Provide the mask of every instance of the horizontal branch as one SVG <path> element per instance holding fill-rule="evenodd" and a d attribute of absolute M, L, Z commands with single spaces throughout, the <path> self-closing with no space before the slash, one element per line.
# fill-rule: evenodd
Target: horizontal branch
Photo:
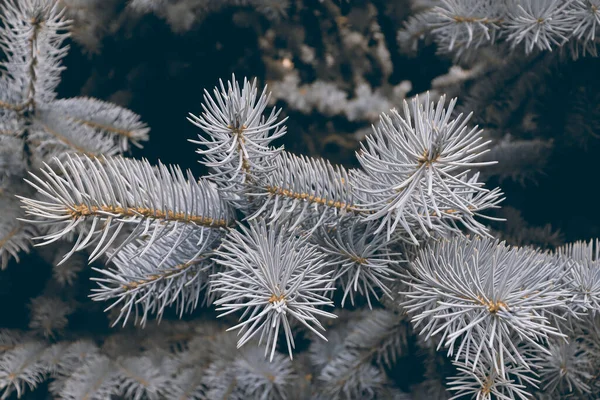
<path fill-rule="evenodd" d="M 113 157 L 94 158 L 66 155 L 65 160 L 55 159 L 56 168 L 46 165 L 39 176 L 32 174 L 33 179 L 27 182 L 35 188 L 41 196 L 34 198 L 21 198 L 27 215 L 33 217 L 29 222 L 47 225 L 52 229 L 37 240 L 43 240 L 42 244 L 48 244 L 74 233 L 78 235 L 75 246 L 63 261 L 74 252 L 95 244 L 95 249 L 90 255 L 90 262 L 107 252 L 125 225 L 132 228 L 127 238 L 118 240 L 119 249 L 139 238 L 147 236 L 151 238 L 146 244 L 147 248 L 163 236 L 172 234 L 179 241 L 185 240 L 188 235 L 196 231 L 219 229 L 227 226 L 230 220 L 230 209 L 221 197 L 216 187 L 206 180 L 196 180 L 188 170 L 186 175 L 177 167 L 168 167 L 162 164 L 154 168 L 148 161 Z"/>
<path fill-rule="evenodd" d="M 132 207 L 127 208 L 116 206 L 89 206 L 85 204 L 79 204 L 69 208 L 69 212 L 73 218 L 77 218 L 95 216 L 101 216 L 107 214 L 126 217 L 132 217 L 141 216 L 145 218 L 153 218 L 162 220 L 166 222 L 170 222 L 175 221 L 185 223 L 190 223 L 201 226 L 208 227 L 228 227 L 228 221 L 224 219 L 215 219 L 208 217 L 197 215 L 188 215 L 182 212 L 165 211 L 148 208 Z"/>

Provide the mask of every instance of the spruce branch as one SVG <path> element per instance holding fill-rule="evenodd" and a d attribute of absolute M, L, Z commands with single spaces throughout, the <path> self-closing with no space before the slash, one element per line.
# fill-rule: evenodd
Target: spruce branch
<path fill-rule="evenodd" d="M 31 315 L 30 318 L 29 328 L 39 331 L 43 336 L 52 338 L 59 334 L 63 333 L 68 323 L 67 316 L 74 311 L 72 305 L 64 301 L 57 297 L 49 296 L 40 296 L 32 299 L 29 306 Z"/>
<path fill-rule="evenodd" d="M 343 291 L 341 304 L 343 308 L 347 297 L 354 306 L 354 297 L 356 293 L 367 298 L 368 306 L 372 309 L 371 296 L 377 299 L 380 295 L 378 291 L 393 300 L 392 291 L 387 287 L 399 277 L 399 267 L 403 260 L 402 254 L 392 251 L 393 242 L 389 241 L 384 233 L 371 234 L 377 227 L 375 222 L 363 223 L 357 223 L 355 219 L 343 219 L 334 227 L 329 229 L 322 227 L 310 238 L 327 257 L 335 271 L 333 278 Z"/>
<path fill-rule="evenodd" d="M 0 101 L 0 107 L 19 112 L 27 108 L 34 107 L 39 103 L 46 103 L 55 99 L 55 90 L 60 80 L 60 74 L 64 68 L 61 64 L 61 60 L 69 50 L 67 46 L 61 46 L 63 41 L 69 36 L 68 28 L 71 22 L 64 17 L 64 10 L 54 0 L 11 0 L 4 3 L 0 11 L 4 25 L 0 29 L 0 47 L 7 57 L 0 65 L 7 71 L 11 93 L 6 100 Z"/>
<path fill-rule="evenodd" d="M 506 26 L 508 34 L 507 39 L 513 47 L 523 42 L 526 50 L 529 54 L 536 47 L 542 50 L 547 50 L 551 51 L 554 46 L 561 46 L 568 41 L 569 34 L 574 31 L 572 29 L 573 22 L 572 18 L 566 10 L 569 6 L 572 0 L 551 0 L 547 1 L 531 0 L 519 0 L 518 2 L 513 0 L 513 4 L 508 10 Z"/>
<path fill-rule="evenodd" d="M 28 387 L 31 390 L 37 387 L 45 379 L 46 369 L 43 358 L 45 347 L 40 341 L 27 340 L 23 342 L 18 343 L 11 349 L 5 352 L 0 355 L 0 389 L 3 389 L 2 399 L 6 399 L 15 390 L 19 398 Z"/>
<path fill-rule="evenodd" d="M 213 263 L 210 258 L 211 252 L 216 248 L 222 235 L 219 231 L 186 227 L 176 234 L 166 235 L 156 240 L 150 246 L 146 243 L 152 239 L 146 238 L 127 245 L 113 257 L 114 268 L 94 268 L 102 277 L 92 279 L 99 283 L 99 289 L 93 289 L 92 299 L 98 301 L 114 301 L 106 310 L 119 306 L 119 315 L 113 323 L 115 326 L 121 319 L 125 325 L 131 314 L 135 316 L 135 323 L 146 324 L 149 313 L 155 313 L 159 322 L 167 306 L 175 305 L 180 316 L 195 309 L 199 302 L 201 293 L 209 284 L 208 276 L 213 269 Z"/>
<path fill-rule="evenodd" d="M 137 147 L 142 147 L 141 142 L 148 140 L 148 136 L 149 128 L 141 121 L 139 116 L 131 111 L 122 107 L 96 99 L 84 97 L 75 97 L 77 98 L 61 99 L 50 103 L 48 107 L 55 111 L 64 115 L 74 123 L 83 125 L 112 138 L 118 146 L 120 152 L 124 152 L 130 150 L 130 143 Z"/>
<path fill-rule="evenodd" d="M 503 6 L 492 0 L 443 0 L 441 5 L 428 12 L 434 16 L 430 26 L 432 27 L 431 33 L 434 34 L 441 49 L 459 54 L 467 48 L 477 48 L 484 44 L 493 44 L 500 32 L 500 27 L 503 22 Z"/>
<path fill-rule="evenodd" d="M 504 1 L 480 0 L 443 0 L 440 4 L 412 17 L 405 29 L 398 36 L 401 45 L 406 47 L 414 44 L 414 30 L 418 36 L 429 33 L 438 44 L 438 49 L 443 52 L 452 52 L 458 59 L 469 50 L 500 44 L 500 50 L 505 43 L 513 50 L 518 48 L 529 54 L 535 50 L 548 51 L 555 49 L 566 50 L 572 59 L 576 59 L 581 55 L 597 55 L 598 42 L 597 37 L 600 18 L 600 3 L 596 0 L 508 0 Z"/>
<path fill-rule="evenodd" d="M 70 48 L 62 44 L 70 35 L 71 25 L 58 1 L 52 0 L 7 0 L 0 7 L 0 47 L 5 57 L 0 63 L 1 72 L 0 81 L 0 195 L 10 197 L 14 195 L 29 196 L 29 187 L 22 188 L 16 181 L 25 175 L 25 169 L 38 169 L 55 157 L 65 160 L 67 153 L 85 154 L 92 157 L 118 155 L 129 149 L 129 144 L 138 145 L 140 141 L 147 139 L 148 129 L 135 114 L 118 106 L 91 99 L 80 99 L 56 100 L 56 90 L 60 80 L 60 74 L 65 68 L 61 63 Z M 10 255 L 18 261 L 18 251 L 28 251 L 30 239 L 37 234 L 32 225 L 19 223 L 8 218 L 24 218 L 22 212 L 13 213 L 12 206 L 0 223 L 0 232 L 6 233 L 0 241 L 0 257 L 5 268 Z"/>
<path fill-rule="evenodd" d="M 268 173 L 262 174 L 258 180 L 250 184 L 248 195 L 254 198 L 258 208 L 250 215 L 249 220 L 261 217 L 274 221 L 291 221 L 291 229 L 301 226 L 312 232 L 319 227 L 334 224 L 347 215 L 356 215 L 358 211 L 355 205 L 355 197 L 350 184 L 350 178 L 347 170 L 341 166 L 333 166 L 326 160 L 294 155 L 283 151 L 273 162 L 273 170 Z"/>
<path fill-rule="evenodd" d="M 166 389 L 170 377 L 169 372 L 164 370 L 150 356 L 143 355 L 141 356 L 119 358 L 114 362 L 118 370 L 121 374 L 121 378 L 118 387 L 119 394 L 125 398 L 137 400 L 143 399 L 154 400 L 158 400 L 167 394 Z"/>
<path fill-rule="evenodd" d="M 364 360 L 364 355 L 358 351 L 353 349 L 344 349 L 336 358 L 324 367 L 319 376 L 322 386 L 322 391 L 324 398 L 340 400 L 345 399 L 366 399 L 373 400 L 381 397 L 385 398 L 385 391 L 389 384 L 386 375 L 379 369 Z"/>
<path fill-rule="evenodd" d="M 494 160 L 498 162 L 495 165 L 487 167 L 481 169 L 481 173 L 482 179 L 487 180 L 492 176 L 496 176 L 502 181 L 509 178 L 524 185 L 527 180 L 536 182 L 536 176 L 544 173 L 544 170 L 548 163 L 553 149 L 554 144 L 552 140 L 535 139 L 525 140 L 517 140 L 508 133 L 492 145 L 489 152 L 482 155 L 481 161 L 489 161 Z"/>
<path fill-rule="evenodd" d="M 280 329 L 284 332 L 290 359 L 295 345 L 290 323 L 291 318 L 298 321 L 322 339 L 326 340 L 319 330 L 325 330 L 317 316 L 335 318 L 334 314 L 321 310 L 320 307 L 334 305 L 325 295 L 331 290 L 331 272 L 325 272 L 326 263 L 322 253 L 295 232 L 289 232 L 289 226 L 285 224 L 267 225 L 264 220 L 251 222 L 248 228 L 241 226 L 239 231 L 230 231 L 217 251 L 215 261 L 226 270 L 215 275 L 212 288 L 219 296 L 215 303 L 222 316 L 241 311 L 240 323 L 229 330 L 239 329 L 241 337 L 238 342 L 239 348 L 260 333 L 259 343 L 266 341 L 265 354 L 273 359 Z"/>
<path fill-rule="evenodd" d="M 22 139 L 17 136 L 21 133 L 15 130 L 15 134 L 9 133 L 4 135 L 0 132 L 0 172 L 0 194 L 5 194 L 6 190 L 11 191 L 12 187 L 15 183 L 13 178 L 23 176 L 27 168 L 26 161 L 26 156 L 22 144 Z"/>
<path fill-rule="evenodd" d="M 589 54 L 597 58 L 598 37 L 600 37 L 600 0 L 575 0 L 570 3 L 569 13 L 576 25 L 572 33 L 573 37 L 577 37 L 576 45 L 581 47 L 583 55 Z M 579 54 L 578 50 L 575 54 Z"/>
<path fill-rule="evenodd" d="M 97 400 L 106 399 L 119 394 L 118 389 L 120 381 L 118 371 L 110 358 L 102 354 L 98 354 L 87 357 L 81 365 L 65 380 L 64 385 L 60 393 L 65 400 L 75 400 L 84 399 Z"/>
<path fill-rule="evenodd" d="M 266 118 L 263 114 L 269 102 L 270 96 L 265 87 L 259 95 L 256 79 L 251 83 L 245 78 L 241 88 L 234 75 L 227 83 L 227 88 L 220 80 L 220 90 L 214 89 L 213 98 L 205 89 L 202 115 L 196 116 L 190 114 L 189 121 L 203 130 L 205 136 L 199 134 L 199 139 L 193 142 L 202 146 L 196 151 L 204 157 L 201 162 L 210 168 L 209 176 L 225 193 L 229 193 L 228 197 L 240 206 L 239 199 L 239 192 L 243 192 L 247 183 L 255 179 L 256 175 L 271 172 L 271 162 L 281 150 L 270 147 L 270 142 L 284 135 L 286 131 L 285 119 L 277 121 L 280 111 L 274 108 Z"/>
<path fill-rule="evenodd" d="M 495 207 L 502 199 L 500 189 L 489 190 L 483 187 L 476 174 L 470 177 L 466 168 L 489 165 L 494 162 L 475 162 L 476 158 L 484 152 L 488 142 L 482 142 L 481 130 L 466 127 L 471 115 L 452 118 L 452 112 L 456 102 L 454 98 L 445 109 L 445 96 L 441 97 L 436 106 L 427 94 L 422 104 L 417 97 L 409 104 L 405 100 L 402 115 L 394 109 L 390 115 L 383 114 L 372 135 L 368 136 L 357 155 L 365 174 L 351 181 L 359 200 L 359 210 L 370 214 L 364 220 L 381 220 L 377 232 L 385 230 L 389 238 L 397 227 L 406 231 L 414 243 L 419 244 L 414 232 L 415 227 L 425 230 L 443 229 L 452 224 L 453 219 L 461 222 L 476 234 L 487 235 L 487 228 L 473 218 L 484 210 Z"/>
<path fill-rule="evenodd" d="M 410 16 L 409 18 L 404 24 L 402 29 L 398 31 L 397 38 L 398 43 L 403 53 L 413 56 L 415 56 L 419 49 L 421 42 L 427 44 L 431 44 L 431 32 L 434 28 L 434 22 L 436 22 L 438 18 L 434 13 L 428 12 L 423 12 Z"/>
<path fill-rule="evenodd" d="M 281 353 L 277 353 L 272 361 L 265 360 L 264 355 L 257 347 L 250 347 L 238 355 L 232 364 L 231 367 L 239 392 L 239 399 L 242 400 L 246 398 L 258 398 L 268 400 L 272 400 L 285 399 L 291 388 L 295 374 L 291 360 Z"/>
<path fill-rule="evenodd" d="M 351 399 L 360 398 L 372 399 L 381 398 L 392 398 L 393 389 L 384 368 L 391 368 L 407 344 L 407 321 L 397 314 L 383 309 L 353 311 L 342 314 L 334 329 L 328 332 L 328 343 L 314 340 L 309 349 L 310 361 L 318 373 L 318 392 L 321 398 Z M 346 321 L 341 320 L 345 317 Z"/>
<path fill-rule="evenodd" d="M 584 242 L 580 241 L 568 244 L 558 249 L 557 254 L 565 256 L 569 265 L 569 277 L 568 281 L 570 296 L 569 300 L 575 311 L 587 313 L 594 315 L 600 312 L 600 244 L 597 238 L 595 241 Z"/>
<path fill-rule="evenodd" d="M 406 350 L 408 345 L 409 331 L 409 322 L 405 315 L 384 309 L 376 309 L 367 313 L 354 324 L 349 325 L 345 343 L 346 347 L 357 349 L 372 356 L 376 365 L 380 367 L 392 368 Z"/>
<path fill-rule="evenodd" d="M 37 229 L 33 226 L 22 222 L 16 219 L 22 216 L 18 203 L 9 193 L 0 193 L 0 210 L 3 210 L 0 214 L 0 264 L 2 269 L 6 268 L 10 259 L 15 258 L 18 262 L 19 258 L 18 252 L 23 251 L 28 252 L 30 246 L 31 238 L 37 234 Z"/>
<path fill-rule="evenodd" d="M 218 229 L 227 226 L 230 221 L 230 210 L 210 183 L 204 180 L 196 180 L 188 170 L 187 176 L 177 167 L 168 167 L 162 164 L 154 168 L 147 162 L 116 157 L 112 158 L 93 159 L 83 156 L 67 156 L 66 161 L 55 160 L 59 173 L 47 165 L 40 172 L 44 179 L 31 173 L 32 181 L 26 180 L 43 196 L 44 200 L 21 198 L 30 222 L 46 225 L 57 225 L 56 230 L 38 238 L 42 244 L 48 244 L 60 239 L 71 233 L 85 221 L 91 221 L 91 227 L 80 231 L 73 249 L 64 256 L 64 261 L 75 251 L 94 246 L 89 258 L 91 262 L 106 252 L 126 225 L 132 227 L 132 231 L 123 242 L 119 244 L 119 249 L 138 238 L 149 235 L 144 248 L 149 249 L 155 241 L 166 234 L 176 235 L 181 242 L 195 230 Z M 181 232 L 188 226 L 187 236 Z"/>
<path fill-rule="evenodd" d="M 474 368 L 478 367 L 478 361 L 482 356 L 493 360 L 497 359 L 501 368 L 508 362 L 529 368 L 531 361 L 522 355 L 516 346 L 513 336 L 543 353 L 549 353 L 545 346 L 549 338 L 567 338 L 553 322 L 562 318 L 568 312 L 565 264 L 565 260 L 525 248 L 514 248 L 490 239 L 468 239 L 459 237 L 435 243 L 429 248 L 420 250 L 417 259 L 412 263 L 413 271 L 405 283 L 410 287 L 404 294 L 407 299 L 403 304 L 415 324 L 427 338 L 440 333 L 442 339 L 440 343 L 449 348 L 448 353 L 457 360 L 461 357 Z M 476 349 L 472 355 L 469 349 Z M 503 369 L 500 374 L 505 377 Z"/>
<path fill-rule="evenodd" d="M 67 117 L 51 104 L 38 106 L 35 119 L 31 121 L 28 132 L 28 141 L 37 160 L 51 160 L 55 158 L 63 158 L 68 154 L 81 154 L 89 157 L 114 156 L 122 152 L 119 142 L 111 135 L 75 121 Z"/>
<path fill-rule="evenodd" d="M 456 393 L 450 400 L 459 399 L 469 396 L 481 400 L 490 400 L 495 399 L 510 400 L 517 399 L 526 400 L 531 399 L 530 388 L 537 388 L 537 378 L 527 367 L 516 364 L 498 365 L 504 361 L 495 359 L 490 359 L 486 357 L 481 357 L 474 364 L 466 363 L 454 363 L 458 370 L 458 375 L 451 378 L 448 383 L 448 389 Z"/>
<path fill-rule="evenodd" d="M 551 341 L 549 348 L 549 354 L 542 355 L 542 361 L 538 364 L 541 368 L 540 375 L 542 389 L 549 393 L 553 393 L 559 396 L 568 396 L 576 393 L 583 396 L 590 393 L 591 389 L 587 382 L 593 379 L 592 371 L 594 370 L 589 354 L 585 351 L 585 347 L 579 342 L 574 339 L 568 342 L 560 341 Z"/>

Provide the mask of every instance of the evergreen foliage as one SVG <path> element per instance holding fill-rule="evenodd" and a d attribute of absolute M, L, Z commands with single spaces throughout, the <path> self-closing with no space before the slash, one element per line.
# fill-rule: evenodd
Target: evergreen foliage
<path fill-rule="evenodd" d="M 400 110 L 383 113 L 356 153 L 360 167 L 353 169 L 308 156 L 296 155 L 273 143 L 288 131 L 278 108 L 267 111 L 271 95 L 254 80 L 220 82 L 212 95 L 206 90 L 201 114 L 188 120 L 201 130 L 195 143 L 208 174 L 200 178 L 178 167 L 124 157 L 129 148 L 147 139 L 148 129 L 132 111 L 91 98 L 55 99 L 69 24 L 54 0 L 16 0 L 3 5 L 0 43 L 6 57 L 0 82 L 0 166 L 5 174 L 0 181 L 0 248 L 3 267 L 33 240 L 41 246 L 69 240 L 54 272 L 58 284 L 67 287 L 79 270 L 77 251 L 86 251 L 94 272 L 91 299 L 102 303 L 121 330 L 94 340 L 60 339 L 71 307 L 60 299 L 45 295 L 31 300 L 31 332 L 0 331 L 0 385 L 3 397 L 20 396 L 50 379 L 49 393 L 63 399 L 147 398 L 214 399 L 409 399 L 392 374 L 415 345 L 426 350 L 432 363 L 428 368 L 429 392 L 447 395 L 433 383 L 446 355 L 451 372 L 445 385 L 455 398 L 500 399 L 577 396 L 591 399 L 600 396 L 600 253 L 598 241 L 572 243 L 551 251 L 510 245 L 493 237 L 489 223 L 504 197 L 499 187 L 487 187 L 482 177 L 496 162 L 489 155 L 517 152 L 521 143 L 507 141 L 493 150 L 483 131 L 469 122 L 477 115 L 454 112 L 458 100 L 427 94 L 403 101 Z M 461 57 L 474 49 L 497 43 L 508 51 L 548 51 L 571 44 L 571 55 L 595 54 L 600 19 L 596 2 L 584 0 L 518 1 L 444 0 L 407 25 L 407 31 L 426 23 L 439 48 Z M 171 322 L 143 329 L 153 317 L 160 321 L 170 307 L 182 318 L 200 305 L 212 306 L 222 319 L 214 321 Z M 135 1 L 136 7 L 157 7 L 160 2 Z M 511 169 L 489 174 L 515 176 Z M 535 148 L 552 146 L 539 140 Z"/>

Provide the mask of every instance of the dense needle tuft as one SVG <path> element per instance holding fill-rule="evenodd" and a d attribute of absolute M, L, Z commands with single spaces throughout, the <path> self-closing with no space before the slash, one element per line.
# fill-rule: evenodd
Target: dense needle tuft
<path fill-rule="evenodd" d="M 242 310 L 241 323 L 229 329 L 240 329 L 239 348 L 259 333 L 259 343 L 266 341 L 265 355 L 269 354 L 271 360 L 274 355 L 280 328 L 284 333 L 290 358 L 295 346 L 291 321 L 296 320 L 321 338 L 326 339 L 319 330 L 325 330 L 318 317 L 336 318 L 334 314 L 321 310 L 321 306 L 333 306 L 332 301 L 325 296 L 332 289 L 332 271 L 327 272 L 323 254 L 295 232 L 289 232 L 289 226 L 284 224 L 275 224 L 267 225 L 263 220 L 250 223 L 249 227 L 240 226 L 240 231 L 230 231 L 217 252 L 216 262 L 225 269 L 214 277 L 213 290 L 220 296 L 215 302 L 222 316 Z"/>
<path fill-rule="evenodd" d="M 529 366 L 530 361 L 516 348 L 519 340 L 543 352 L 548 352 L 545 346 L 549 338 L 565 338 L 554 322 L 567 312 L 564 260 L 526 248 L 513 248 L 492 239 L 471 239 L 458 237 L 450 240 L 443 240 L 419 252 L 419 256 L 412 264 L 413 271 L 406 282 L 409 286 L 404 304 L 408 312 L 413 315 L 412 320 L 425 336 L 441 335 L 441 343 L 450 349 L 448 353 L 458 360 L 461 356 L 475 368 L 479 359 L 484 356 L 491 360 L 499 359 L 498 365 L 502 368 L 507 360 L 517 365 Z M 519 338 L 515 344 L 514 335 Z"/>
<path fill-rule="evenodd" d="M 426 233 L 430 230 L 441 231 L 454 228 L 454 221 L 459 221 L 475 234 L 486 234 L 487 228 L 473 218 L 482 211 L 494 207 L 501 201 L 499 189 L 487 190 L 477 179 L 477 175 L 469 176 L 467 168 L 484 166 L 494 163 L 486 162 L 479 163 L 474 160 L 486 150 L 487 142 L 483 141 L 480 130 L 476 127 L 469 129 L 467 125 L 471 115 L 463 118 L 462 114 L 452 118 L 452 112 L 456 103 L 454 98 L 445 109 L 445 96 L 441 97 L 436 106 L 427 94 L 421 103 L 419 97 L 403 104 L 402 114 L 394 109 L 389 115 L 383 114 L 372 135 L 368 136 L 357 155 L 365 174 L 363 179 L 358 178 L 351 181 L 360 201 L 359 208 L 368 214 L 366 220 L 382 220 L 377 232 L 385 229 L 389 238 L 396 229 L 403 229 L 410 235 L 414 243 L 418 243 L 414 231 L 420 229 Z"/>
<path fill-rule="evenodd" d="M 333 228 L 320 228 L 311 239 L 327 255 L 327 259 L 332 265 L 335 271 L 333 278 L 343 291 L 341 306 L 343 307 L 348 297 L 353 306 L 356 294 L 366 297 L 369 308 L 372 308 L 371 297 L 379 298 L 382 294 L 393 300 L 392 291 L 388 286 L 398 279 L 400 264 L 404 261 L 401 254 L 392 250 L 393 242 L 387 240 L 385 233 L 381 232 L 373 235 L 376 225 L 375 223 L 358 224 L 355 219 L 343 219 Z"/>
<path fill-rule="evenodd" d="M 205 90 L 204 95 L 203 112 L 198 116 L 190 115 L 188 120 L 204 132 L 194 143 L 201 145 L 197 152 L 205 157 L 201 162 L 210 168 L 209 175 L 227 195 L 228 199 L 238 207 L 245 208 L 244 199 L 240 195 L 244 190 L 244 185 L 256 178 L 256 174 L 264 174 L 271 170 L 272 159 L 282 150 L 270 147 L 270 142 L 284 135 L 286 131 L 285 119 L 277 120 L 281 111 L 273 108 L 268 116 L 264 115 L 270 96 L 265 86 L 262 92 L 258 92 L 256 78 L 252 83 L 245 79 L 241 88 L 234 75 L 226 86 L 220 80 L 220 90 L 216 88 L 212 96 Z"/>

